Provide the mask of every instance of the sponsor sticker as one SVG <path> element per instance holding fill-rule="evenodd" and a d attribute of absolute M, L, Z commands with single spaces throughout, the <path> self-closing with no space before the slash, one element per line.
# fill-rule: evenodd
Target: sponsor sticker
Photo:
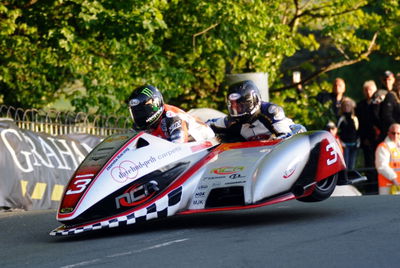
<path fill-rule="evenodd" d="M 245 181 L 230 181 L 232 182 L 227 182 L 223 185 L 228 185 L 239 184 L 243 184 L 247 182 Z"/>
<path fill-rule="evenodd" d="M 150 89 L 146 87 L 147 88 L 145 88 L 140 92 L 143 94 L 149 97 L 153 97 L 151 96 L 153 95 L 151 90 Z"/>
<path fill-rule="evenodd" d="M 166 117 L 171 118 L 175 117 L 177 115 L 175 113 L 171 111 L 167 111 L 166 113 Z"/>
<path fill-rule="evenodd" d="M 131 187 L 121 195 L 116 197 L 115 200 L 116 208 L 118 209 L 122 207 L 134 206 L 143 203 L 149 199 L 159 190 L 157 181 L 149 181 L 151 182 L 145 184 L 139 185 L 134 185 Z"/>
<path fill-rule="evenodd" d="M 220 175 L 228 175 L 236 173 L 244 170 L 246 168 L 243 166 L 226 166 L 217 168 L 211 170 L 210 173 L 212 173 Z"/>
<path fill-rule="evenodd" d="M 204 198 L 205 196 L 205 192 L 198 192 L 195 194 L 195 198 Z"/>
<path fill-rule="evenodd" d="M 134 107 L 132 106 L 136 106 L 140 104 L 140 100 L 136 99 L 131 99 L 129 102 L 129 106 Z"/>
<path fill-rule="evenodd" d="M 283 179 L 284 178 L 286 179 L 293 175 L 296 169 L 296 165 L 293 165 L 295 166 L 289 168 L 284 171 Z"/>
<path fill-rule="evenodd" d="M 193 200 L 192 204 L 195 205 L 204 205 L 204 200 Z"/>
<path fill-rule="evenodd" d="M 223 179 L 227 177 L 225 176 L 211 176 L 209 177 L 204 177 L 204 180 L 212 180 Z"/>
<path fill-rule="evenodd" d="M 182 123 L 181 121 L 177 121 L 173 123 L 169 128 L 170 133 L 174 132 L 175 130 L 180 128 L 182 127 Z"/>
<path fill-rule="evenodd" d="M 229 100 L 234 101 L 238 100 L 241 96 L 239 93 L 233 93 L 229 95 Z"/>
<path fill-rule="evenodd" d="M 144 168 L 148 168 L 149 166 L 150 165 L 156 162 L 156 158 L 152 156 L 147 160 L 143 161 L 139 161 L 137 164 L 129 160 L 122 161 L 119 165 L 111 169 L 111 176 L 116 182 L 123 183 L 129 180 L 135 179 L 138 175 L 140 170 Z"/>
<path fill-rule="evenodd" d="M 107 168 L 107 170 L 110 170 L 117 161 L 124 155 L 129 151 L 130 151 L 130 149 L 128 146 L 126 149 L 117 156 Z"/>
<path fill-rule="evenodd" d="M 230 179 L 235 179 L 243 178 L 247 177 L 238 173 L 235 173 L 230 175 L 229 176 Z"/>

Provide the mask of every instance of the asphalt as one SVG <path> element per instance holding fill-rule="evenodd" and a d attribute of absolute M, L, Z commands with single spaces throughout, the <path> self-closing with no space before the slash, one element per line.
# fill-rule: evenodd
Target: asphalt
<path fill-rule="evenodd" d="M 400 242 L 400 196 L 359 196 L 357 197 L 333 197 L 320 203 L 302 203 L 296 200 L 255 209 L 229 212 L 174 216 L 166 219 L 153 221 L 127 228 L 94 232 L 79 236 L 65 237 L 52 237 L 47 234 L 60 224 L 55 220 L 55 210 L 6 212 L 0 213 L 0 267 L 141 267 L 315 267 L 398 267 L 400 262 L 399 246 Z"/>

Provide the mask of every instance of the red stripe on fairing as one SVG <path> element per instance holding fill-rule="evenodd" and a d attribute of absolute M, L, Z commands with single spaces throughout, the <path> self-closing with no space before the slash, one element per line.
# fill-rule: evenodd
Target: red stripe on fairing
<path fill-rule="evenodd" d="M 189 210 L 177 213 L 178 214 L 183 215 L 188 214 L 201 213 L 210 212 L 239 210 L 247 209 L 256 208 L 267 205 L 270 205 L 290 200 L 297 198 L 291 193 L 286 194 L 267 201 L 256 204 L 244 206 L 227 207 L 217 208 L 201 209 Z"/>
<path fill-rule="evenodd" d="M 217 148 L 221 148 L 225 151 L 231 149 L 238 149 L 255 147 L 264 146 L 274 146 L 284 140 L 280 139 L 276 139 L 278 140 L 273 140 L 269 141 L 265 140 L 257 141 L 248 141 L 244 142 L 230 143 L 222 144 Z"/>
<path fill-rule="evenodd" d="M 58 218 L 61 219 L 73 216 L 73 215 L 82 202 L 82 201 L 94 183 L 102 173 L 109 163 L 110 163 L 128 146 L 134 141 L 138 138 L 144 134 L 144 132 L 141 132 L 128 142 L 115 153 L 100 170 L 87 188 L 82 195 L 81 195 L 77 205 L 75 206 L 73 211 L 69 213 L 65 213 L 61 214 L 60 209 L 64 207 L 63 205 L 64 201 L 61 203 L 60 208 L 57 215 Z M 75 177 L 84 175 L 88 173 L 95 173 L 98 171 L 90 167 L 85 167 L 85 168 L 77 170 L 74 175 L 74 179 Z M 71 182 L 73 181 L 72 179 Z M 66 191 L 68 190 L 67 188 Z"/>
<path fill-rule="evenodd" d="M 194 152 L 201 151 L 199 150 L 206 149 L 212 147 L 213 144 L 209 141 L 205 141 L 204 143 L 190 147 L 191 151 Z"/>

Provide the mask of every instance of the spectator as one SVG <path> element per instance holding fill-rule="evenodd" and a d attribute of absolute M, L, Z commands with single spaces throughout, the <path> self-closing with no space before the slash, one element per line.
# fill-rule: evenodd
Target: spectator
<path fill-rule="evenodd" d="M 351 98 L 345 97 L 342 101 L 340 108 L 340 116 L 337 124 L 338 130 L 338 134 L 342 143 L 344 150 L 344 156 L 346 164 L 349 169 L 354 169 L 357 155 L 357 149 L 359 145 L 359 141 L 358 134 L 359 123 L 358 119 L 355 114 L 355 108 L 356 104 Z"/>
<path fill-rule="evenodd" d="M 363 148 L 365 165 L 367 167 L 373 167 L 375 162 L 374 159 L 375 150 L 378 143 L 379 130 L 378 126 L 379 122 L 379 106 L 376 99 L 377 87 L 373 80 L 368 80 L 363 85 L 363 91 L 365 98 L 357 103 L 356 110 L 356 115 L 359 121 L 359 129 L 360 143 L 362 150 Z"/>
<path fill-rule="evenodd" d="M 363 87 L 364 99 L 358 102 L 356 108 L 356 115 L 359 121 L 359 127 L 358 131 L 360 139 L 360 145 L 362 149 L 364 158 L 364 166 L 372 169 L 366 172 L 369 183 L 365 190 L 367 192 L 376 194 L 378 192 L 377 181 L 377 174 L 374 167 L 375 163 L 375 152 L 376 148 L 379 143 L 379 106 L 381 93 L 377 91 L 377 87 L 373 79 L 368 81 L 364 82 Z"/>
<path fill-rule="evenodd" d="M 335 138 L 343 154 L 343 152 L 342 141 L 340 139 L 338 135 L 338 129 L 335 123 L 331 121 L 329 121 L 326 125 L 324 129 L 327 131 L 329 131 Z"/>
<path fill-rule="evenodd" d="M 393 86 L 395 81 L 395 77 L 393 73 L 391 71 L 387 70 L 386 70 L 382 76 L 381 79 L 383 85 L 383 89 L 387 91 L 391 91 L 393 88 Z"/>
<path fill-rule="evenodd" d="M 400 183 L 400 142 L 400 124 L 395 123 L 390 126 L 388 131 L 387 136 L 383 142 L 379 144 L 376 150 L 376 158 L 375 165 L 378 172 L 378 176 L 379 194 L 384 195 L 391 194 L 391 186 L 398 186 Z"/>
<path fill-rule="evenodd" d="M 318 93 L 317 100 L 323 104 L 329 101 L 331 102 L 331 109 L 337 120 L 339 117 L 339 113 L 341 104 L 343 100 L 346 89 L 345 81 L 341 78 L 336 78 L 333 84 L 331 93 L 323 92 L 319 94 Z"/>
<path fill-rule="evenodd" d="M 385 99 L 380 105 L 380 117 L 381 126 L 380 124 L 381 136 L 381 140 L 383 140 L 388 131 L 390 125 L 394 123 L 400 123 L 400 79 L 396 79 L 393 85 L 393 89 L 387 93 Z"/>

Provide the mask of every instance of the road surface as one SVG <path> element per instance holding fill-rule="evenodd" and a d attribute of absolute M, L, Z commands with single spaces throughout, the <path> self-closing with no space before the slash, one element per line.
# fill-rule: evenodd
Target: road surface
<path fill-rule="evenodd" d="M 47 234 L 60 224 L 55 221 L 55 210 L 39 211 L 5 212 L 0 213 L 0 267 L 65 267 L 203 267 L 308 267 L 400 267 L 400 196 L 362 196 L 360 197 L 333 197 L 320 203 L 302 203 L 296 200 L 255 209 L 239 211 L 177 216 L 127 228 L 102 231 L 74 237 L 53 237 Z"/>

